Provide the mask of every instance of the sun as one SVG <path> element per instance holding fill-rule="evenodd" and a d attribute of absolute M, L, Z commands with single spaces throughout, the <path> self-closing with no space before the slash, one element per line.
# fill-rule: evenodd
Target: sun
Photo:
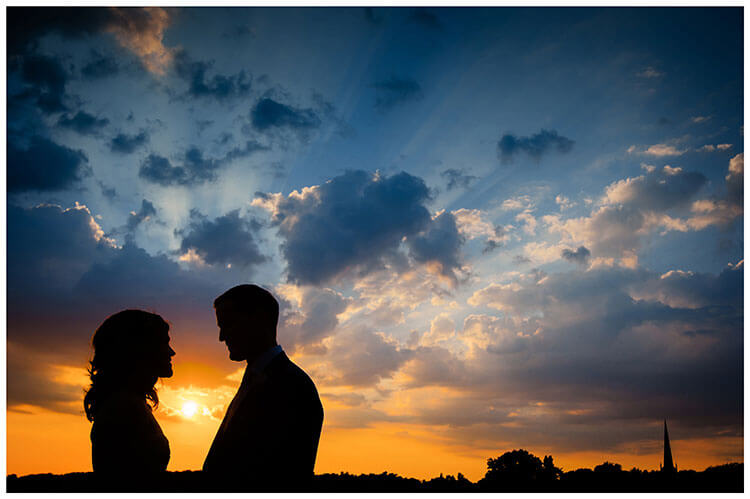
<path fill-rule="evenodd" d="M 187 401 L 183 403 L 181 411 L 182 415 L 186 418 L 191 418 L 197 413 L 198 409 L 198 404 L 193 401 Z"/>

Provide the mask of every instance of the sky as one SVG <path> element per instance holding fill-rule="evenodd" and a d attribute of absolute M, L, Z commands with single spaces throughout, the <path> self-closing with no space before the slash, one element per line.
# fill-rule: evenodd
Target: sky
<path fill-rule="evenodd" d="M 175 373 L 157 384 L 161 403 L 154 413 L 171 445 L 170 470 L 199 469 L 245 367 L 231 360 L 219 339 L 211 301 L 236 283 L 256 283 L 272 291 L 281 303 L 278 343 L 314 379 L 326 412 L 315 472 L 394 473 L 419 479 L 460 472 L 473 481 L 485 475 L 487 459 L 518 448 L 553 457 L 564 471 L 609 462 L 655 470 L 661 461 L 663 421 L 667 418 L 677 467 L 694 469 L 743 459 L 743 25 L 741 8 L 151 8 L 7 9 L 7 473 L 91 471 L 89 431 L 82 404 L 93 331 L 108 315 L 130 307 L 161 314 L 170 323 Z"/>

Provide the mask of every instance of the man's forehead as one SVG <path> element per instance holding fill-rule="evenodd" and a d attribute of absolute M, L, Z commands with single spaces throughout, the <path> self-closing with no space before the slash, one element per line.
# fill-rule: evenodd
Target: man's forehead
<path fill-rule="evenodd" d="M 256 311 L 255 307 L 250 307 L 246 305 L 231 303 L 218 304 L 215 309 L 217 318 L 221 317 L 222 318 L 230 319 L 238 317 L 250 317 L 254 315 Z"/>

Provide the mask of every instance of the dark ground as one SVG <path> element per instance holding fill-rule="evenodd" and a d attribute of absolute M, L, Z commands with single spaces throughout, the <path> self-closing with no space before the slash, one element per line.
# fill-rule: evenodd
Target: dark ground
<path fill-rule="evenodd" d="M 457 478 L 450 475 L 429 480 L 418 480 L 387 473 L 363 475 L 353 475 L 346 473 L 316 475 L 312 482 L 299 491 L 314 492 L 499 492 L 506 491 L 529 492 L 743 492 L 743 463 L 733 463 L 706 469 L 701 472 L 687 470 L 672 474 L 641 470 L 600 472 L 585 469 L 567 472 L 554 479 L 531 479 L 527 476 L 509 475 L 491 480 L 485 478 L 474 484 L 459 474 Z M 7 492 L 99 492 L 110 491 L 157 492 L 192 492 L 231 491 L 217 486 L 215 481 L 208 481 L 203 473 L 198 471 L 178 472 L 167 472 L 152 479 L 129 477 L 102 480 L 90 473 L 72 473 L 63 475 L 43 474 L 21 476 L 11 475 L 7 476 Z M 295 491 L 288 485 L 281 484 L 275 491 Z M 251 488 L 243 487 L 243 490 L 260 490 Z"/>

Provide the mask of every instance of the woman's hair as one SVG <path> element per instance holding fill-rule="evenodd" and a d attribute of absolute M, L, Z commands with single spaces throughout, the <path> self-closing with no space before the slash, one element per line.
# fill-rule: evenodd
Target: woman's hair
<path fill-rule="evenodd" d="M 139 310 L 125 310 L 109 316 L 98 328 L 92 339 L 94 354 L 88 369 L 91 385 L 84 396 L 84 407 L 86 416 L 89 421 L 94 421 L 98 403 L 105 399 L 112 393 L 127 386 L 142 392 L 145 399 L 151 402 L 153 407 L 158 406 L 158 397 L 154 386 L 158 378 L 156 375 L 139 380 L 133 385 L 133 373 L 141 361 L 154 348 L 161 333 L 167 334 L 169 326 L 159 315 Z"/>

